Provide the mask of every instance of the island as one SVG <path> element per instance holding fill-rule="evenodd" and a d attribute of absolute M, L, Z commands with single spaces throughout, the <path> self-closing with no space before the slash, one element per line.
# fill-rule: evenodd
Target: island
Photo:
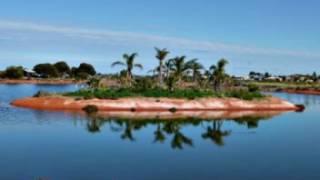
<path fill-rule="evenodd" d="M 156 48 L 156 57 L 160 65 L 151 71 L 154 75 L 133 76 L 133 68 L 138 68 L 142 69 L 143 65 L 136 62 L 137 53 L 127 54 L 123 54 L 123 60 L 112 63 L 111 67 L 120 66 L 126 67 L 119 74 L 112 76 L 95 75 L 95 71 L 92 66 L 85 64 L 80 65 L 77 71 L 79 75 L 85 70 L 93 73 L 86 73 L 87 81 L 87 86 L 74 92 L 68 92 L 60 94 L 55 94 L 43 92 L 39 92 L 33 97 L 29 97 L 15 100 L 11 104 L 15 106 L 43 110 L 65 110 L 79 111 L 83 110 L 89 113 L 101 111 L 107 112 L 116 111 L 129 111 L 133 112 L 150 111 L 148 112 L 165 111 L 173 113 L 180 111 L 302 111 L 304 106 L 294 104 L 275 97 L 268 96 L 261 93 L 259 87 L 254 85 L 242 86 L 237 84 L 229 74 L 227 74 L 225 68 L 228 63 L 227 59 L 221 59 L 207 70 L 196 59 L 186 60 L 186 56 L 178 56 L 174 58 L 165 60 L 169 53 L 166 49 L 160 49 Z M 68 69 L 66 64 L 60 62 L 55 65 L 45 64 L 38 65 L 34 69 L 39 72 L 46 71 L 55 67 L 60 67 L 60 69 Z"/>

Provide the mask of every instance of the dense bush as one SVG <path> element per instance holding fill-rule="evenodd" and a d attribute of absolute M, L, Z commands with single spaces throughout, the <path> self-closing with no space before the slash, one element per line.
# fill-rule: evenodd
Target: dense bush
<path fill-rule="evenodd" d="M 0 71 L 0 78 L 5 78 L 5 72 L 4 71 Z"/>
<path fill-rule="evenodd" d="M 55 66 L 49 63 L 46 63 L 42 64 L 38 64 L 34 66 L 33 70 L 37 73 L 43 76 L 44 77 L 58 77 L 59 75 L 58 71 Z"/>
<path fill-rule="evenodd" d="M 222 93 L 218 93 L 214 91 L 210 90 L 183 89 L 177 89 L 173 91 L 162 89 L 157 88 L 141 90 L 132 88 L 120 88 L 118 89 L 84 89 L 74 92 L 66 93 L 65 96 L 83 97 L 86 99 L 94 98 L 105 99 L 114 99 L 128 97 L 153 97 L 158 98 L 162 97 L 175 98 L 181 98 L 190 99 L 210 97 L 233 97 L 242 99 L 247 100 L 251 100 L 266 97 L 258 92 L 251 92 L 244 90 L 236 90 Z"/>
<path fill-rule="evenodd" d="M 252 92 L 245 90 L 242 89 L 238 90 L 234 90 L 225 92 L 224 96 L 229 97 L 231 97 L 247 100 L 260 99 L 265 97 L 265 95 L 261 94 L 262 93 L 255 91 L 257 92 Z"/>
<path fill-rule="evenodd" d="M 254 84 L 249 84 L 248 87 L 249 92 L 258 92 L 260 89 L 258 85 Z"/>
<path fill-rule="evenodd" d="M 35 94 L 34 95 L 33 97 L 46 97 L 52 95 L 52 94 L 46 91 L 39 91 Z"/>
<path fill-rule="evenodd" d="M 5 78 L 14 79 L 19 79 L 23 78 L 24 74 L 24 72 L 23 67 L 19 66 L 10 66 L 12 67 L 8 67 L 4 72 L 3 75 Z"/>
<path fill-rule="evenodd" d="M 92 65 L 90 64 L 84 63 L 82 63 L 78 66 L 80 67 L 72 67 L 71 70 L 71 76 L 78 79 L 87 79 L 91 76 L 92 76 L 96 75 L 96 71 Z"/>
<path fill-rule="evenodd" d="M 77 79 L 79 79 L 84 80 L 89 78 L 91 76 L 87 73 L 83 72 L 79 72 L 75 74 L 77 75 L 73 76 Z"/>
<path fill-rule="evenodd" d="M 147 77 L 142 77 L 137 79 L 136 79 L 134 83 L 133 84 L 133 88 L 136 90 L 142 91 L 154 88 L 155 84 L 151 78 Z"/>
<path fill-rule="evenodd" d="M 77 73 L 86 73 L 93 76 L 94 75 L 96 74 L 96 71 L 94 67 L 90 64 L 85 63 L 81 63 L 77 70 Z"/>
<path fill-rule="evenodd" d="M 66 62 L 62 61 L 55 63 L 54 66 L 57 70 L 60 75 L 66 74 L 70 74 L 71 70 L 69 66 Z"/>

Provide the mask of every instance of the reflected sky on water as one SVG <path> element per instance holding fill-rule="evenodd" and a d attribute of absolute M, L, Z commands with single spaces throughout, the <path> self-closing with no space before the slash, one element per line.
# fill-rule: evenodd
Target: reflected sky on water
<path fill-rule="evenodd" d="M 0 85 L 0 140 L 2 144 L 0 150 L 0 179 L 34 179 L 38 178 L 59 179 L 319 179 L 320 156 L 319 131 L 320 124 L 319 120 L 320 96 L 310 96 L 279 93 L 275 95 L 299 104 L 304 104 L 308 107 L 304 113 L 288 112 L 280 114 L 248 116 L 230 118 L 222 118 L 200 119 L 196 118 L 162 119 L 157 118 L 133 119 L 129 116 L 118 117 L 102 114 L 85 115 L 80 113 L 39 111 L 10 107 L 9 102 L 16 98 L 34 95 L 39 89 L 54 92 L 69 91 L 79 88 L 75 85 L 53 86 L 23 85 Z"/>

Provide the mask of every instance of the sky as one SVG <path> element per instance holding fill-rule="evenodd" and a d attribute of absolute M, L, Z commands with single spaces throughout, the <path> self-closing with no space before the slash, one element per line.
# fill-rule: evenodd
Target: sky
<path fill-rule="evenodd" d="M 244 0 L 240 1 L 220 0 L 114 0 L 27 0 L 1 0 L 0 13 L 0 69 L 13 65 L 22 65 L 31 69 L 35 64 L 47 62 L 52 63 L 59 60 L 63 60 L 76 67 L 81 61 L 93 64 L 100 73 L 116 73 L 120 68 L 111 68 L 110 64 L 114 61 L 121 60 L 123 53 L 139 52 L 137 62 L 144 64 L 144 70 L 135 70 L 136 74 L 144 74 L 158 64 L 155 55 L 154 47 L 170 49 L 170 57 L 186 55 L 188 59 L 196 58 L 207 67 L 215 63 L 222 58 L 229 59 L 228 72 L 237 75 L 246 75 L 251 70 L 276 74 L 307 73 L 320 72 L 320 16 L 320 1 L 316 0 L 293 1 L 289 0 Z"/>

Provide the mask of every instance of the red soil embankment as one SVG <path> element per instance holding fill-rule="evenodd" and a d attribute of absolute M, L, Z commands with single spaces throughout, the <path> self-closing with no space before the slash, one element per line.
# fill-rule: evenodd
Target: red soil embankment
<path fill-rule="evenodd" d="M 288 89 L 285 89 L 281 91 L 284 92 L 294 94 L 299 94 L 314 95 L 320 95 L 320 91 L 318 90 L 309 89 L 303 90 Z"/>
<path fill-rule="evenodd" d="M 124 98 L 115 100 L 103 99 L 77 100 L 67 97 L 41 97 L 37 98 L 29 98 L 19 99 L 12 102 L 12 105 L 21 107 L 44 110 L 80 110 L 89 105 L 94 105 L 98 107 L 99 111 L 133 111 L 131 110 L 140 111 L 166 111 L 170 110 L 187 111 L 220 111 L 231 110 L 235 111 L 240 110 L 248 110 L 261 111 L 265 110 L 284 111 L 294 111 L 301 110 L 301 107 L 280 99 L 272 97 L 270 97 L 260 100 L 247 101 L 233 98 L 206 98 L 193 100 L 179 99 L 157 98 Z"/>
<path fill-rule="evenodd" d="M 17 80 L 11 79 L 0 79 L 0 84 L 41 84 L 58 85 L 76 84 L 80 84 L 84 82 L 77 81 L 70 79 L 61 79 L 63 80 L 57 79 L 21 79 Z"/>

